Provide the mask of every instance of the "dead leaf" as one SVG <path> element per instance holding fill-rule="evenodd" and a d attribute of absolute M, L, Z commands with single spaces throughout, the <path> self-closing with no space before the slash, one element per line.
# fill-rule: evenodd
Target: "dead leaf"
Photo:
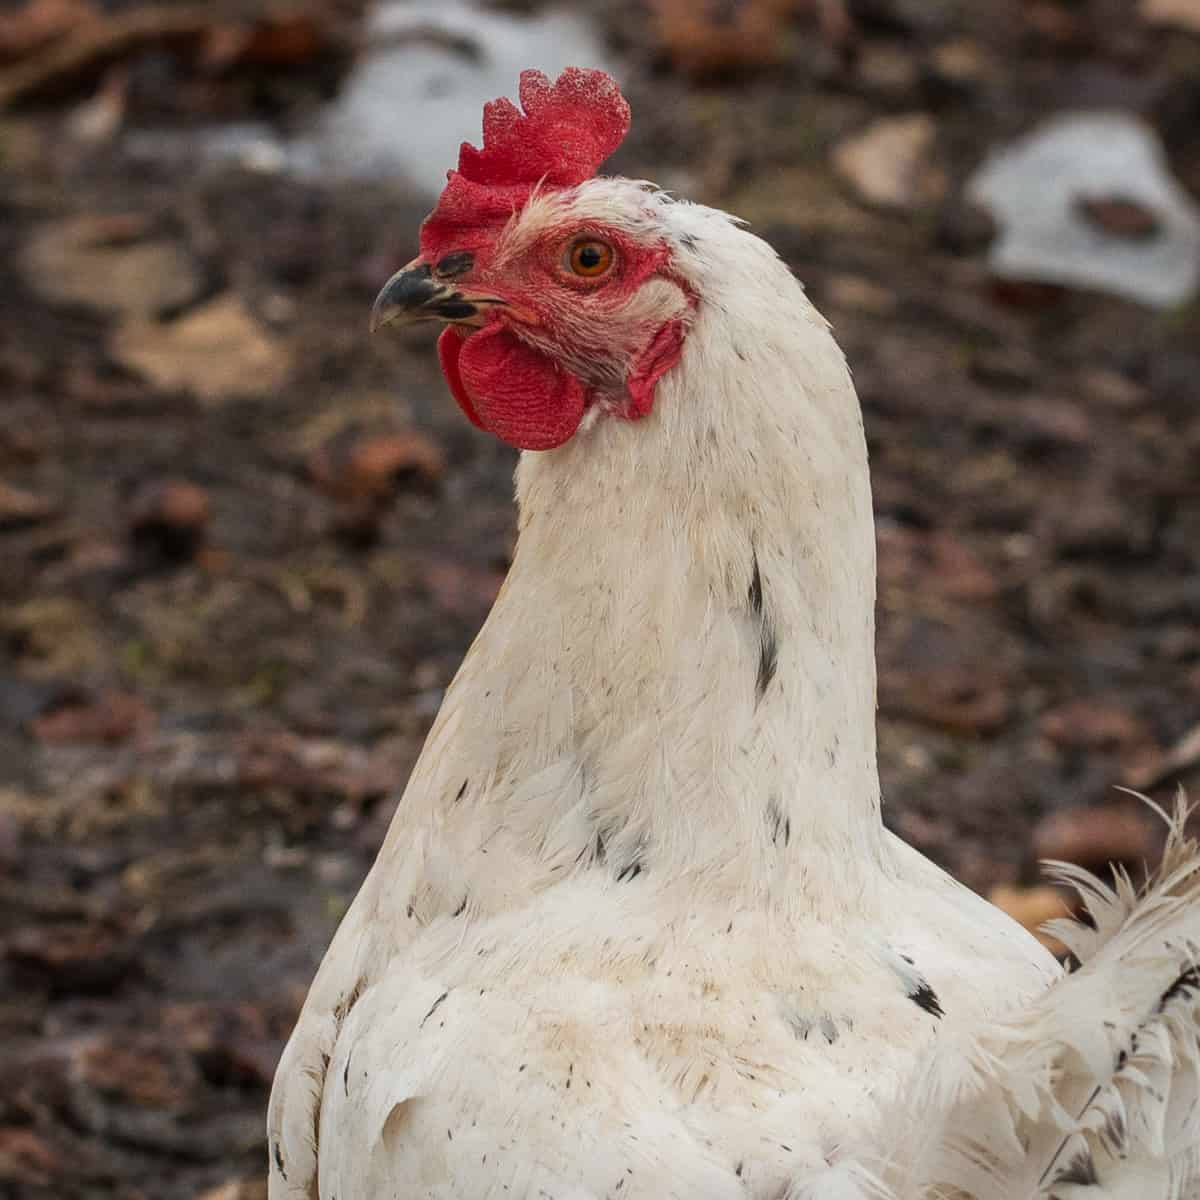
<path fill-rule="evenodd" d="M 20 528 L 38 523 L 55 515 L 59 507 L 53 502 L 37 495 L 11 486 L 0 480 L 0 530 Z"/>
<path fill-rule="evenodd" d="M 5 11 L 0 26 L 0 62 L 23 58 L 71 32 L 81 24 L 95 22 L 98 14 L 90 0 L 30 0 L 13 11 Z"/>
<path fill-rule="evenodd" d="M 1147 815 L 1128 806 L 1111 805 L 1078 807 L 1051 814 L 1038 823 L 1032 834 L 1034 851 L 1038 859 L 1068 862 L 1096 870 L 1102 869 L 1110 863 L 1138 864 L 1154 858 L 1158 850 L 1158 839 Z"/>
<path fill-rule="evenodd" d="M 787 23 L 798 5 L 797 0 L 751 0 L 733 5 L 698 4 L 691 0 L 654 0 L 655 30 L 658 42 L 672 63 L 681 70 L 698 76 L 767 65 L 780 61 L 785 45 L 784 35 Z"/>
<path fill-rule="evenodd" d="M 829 306 L 863 312 L 875 315 L 885 315 L 895 311 L 899 303 L 896 293 L 859 275 L 841 273 L 828 278 L 825 288 L 826 300 Z"/>
<path fill-rule="evenodd" d="M 999 584 L 993 572 L 971 547 L 946 531 L 925 531 L 881 520 L 877 529 L 878 571 L 881 587 L 902 588 L 908 591 L 933 591 L 948 599 L 972 602 L 990 600 L 999 593 Z"/>
<path fill-rule="evenodd" d="M 0 1179 L 10 1183 L 19 1182 L 41 1187 L 46 1186 L 58 1171 L 60 1165 L 58 1157 L 47 1142 L 31 1129 L 24 1127 L 0 1127 Z"/>
<path fill-rule="evenodd" d="M 1200 33 L 1200 0 L 1142 0 L 1139 9 L 1140 16 L 1150 24 L 1168 25 Z"/>
<path fill-rule="evenodd" d="M 109 350 L 116 361 L 165 391 L 190 391 L 209 403 L 275 392 L 285 383 L 291 363 L 287 346 L 255 319 L 237 296 L 228 293 L 168 324 L 133 316 L 121 324 L 112 337 Z"/>
<path fill-rule="evenodd" d="M 110 689 L 88 700 L 70 701 L 34 718 L 30 723 L 30 731 L 39 741 L 52 744 L 77 743 L 119 743 L 152 728 L 155 723 L 155 715 L 141 698 L 131 693 Z"/>
<path fill-rule="evenodd" d="M 211 1005 L 200 1002 L 170 1005 L 163 1013 L 163 1029 L 194 1058 L 205 1078 L 225 1086 L 269 1087 L 276 1067 L 281 1047 L 272 1040 L 263 1013 L 250 1004 L 230 1005 Z"/>
<path fill-rule="evenodd" d="M 406 478 L 428 485 L 437 482 L 445 472 L 445 456 L 440 446 L 424 433 L 413 429 L 389 433 L 335 438 L 317 450 L 309 459 L 308 468 L 311 477 L 323 491 L 339 499 L 381 499 L 393 494 Z"/>
<path fill-rule="evenodd" d="M 151 238 L 147 221 L 136 213 L 73 217 L 41 226 L 18 253 L 18 266 L 27 285 L 51 305 L 81 305 L 124 317 L 145 317 L 187 305 L 198 295 L 203 283 L 199 269 L 182 247 L 172 241 Z"/>
<path fill-rule="evenodd" d="M 76 1066 L 79 1078 L 90 1088 L 135 1107 L 159 1110 L 179 1107 L 186 1098 L 185 1080 L 181 1079 L 176 1061 L 155 1038 L 134 1036 L 120 1039 L 99 1038 L 84 1046 Z"/>
<path fill-rule="evenodd" d="M 1147 725 L 1118 704 L 1094 699 L 1078 699 L 1062 705 L 1043 714 L 1038 724 L 1043 735 L 1057 746 L 1074 749 L 1109 750 L 1146 746 L 1152 743 L 1154 737 Z"/>
<path fill-rule="evenodd" d="M 1166 751 L 1132 767 L 1126 772 L 1126 783 L 1135 790 L 1144 791 L 1156 786 L 1171 776 L 1188 770 L 1200 764 L 1200 725 L 1196 725 Z"/>
<path fill-rule="evenodd" d="M 1005 912 L 1030 932 L 1056 957 L 1064 957 L 1068 949 L 1057 939 L 1042 931 L 1041 926 L 1053 919 L 1073 916 L 1075 912 L 1069 894 L 1049 885 L 1022 887 L 1011 885 L 998 885 L 987 895 L 990 902 Z"/>
<path fill-rule="evenodd" d="M 46 976 L 55 988 L 64 993 L 100 994 L 109 992 L 130 969 L 132 959 L 128 948 L 116 934 L 92 924 L 43 924 L 20 927 L 8 940 L 5 950 L 6 957 L 14 963 Z"/>
<path fill-rule="evenodd" d="M 938 79 L 945 84 L 964 89 L 974 86 L 984 81 L 993 73 L 992 64 L 986 52 L 978 42 L 963 38 L 945 42 L 935 47 L 930 55 L 930 68 Z"/>
<path fill-rule="evenodd" d="M 249 1179 L 231 1180 L 217 1187 L 201 1193 L 195 1200 L 267 1200 L 267 1189 L 265 1179 L 256 1177 Z"/>
<path fill-rule="evenodd" d="M 905 210 L 913 207 L 922 200 L 931 199 L 936 189 L 928 173 L 936 132 L 934 119 L 923 112 L 879 119 L 860 133 L 840 143 L 833 151 L 833 166 L 836 174 L 844 180 L 862 201 L 878 207 Z"/>

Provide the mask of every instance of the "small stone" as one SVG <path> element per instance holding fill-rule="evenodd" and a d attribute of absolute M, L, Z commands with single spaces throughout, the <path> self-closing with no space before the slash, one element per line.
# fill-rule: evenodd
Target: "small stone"
<path fill-rule="evenodd" d="M 167 478 L 147 482 L 137 489 L 129 504 L 129 530 L 135 549 L 167 563 L 181 563 L 192 560 L 203 543 L 212 514 L 211 501 L 208 493 L 203 487 L 185 479 Z"/>

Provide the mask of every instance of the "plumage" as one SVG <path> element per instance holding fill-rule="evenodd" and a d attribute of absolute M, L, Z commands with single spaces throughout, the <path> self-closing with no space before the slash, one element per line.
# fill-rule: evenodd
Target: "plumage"
<path fill-rule="evenodd" d="M 515 124 L 509 110 L 491 115 L 502 142 L 461 156 L 466 185 L 450 177 L 451 222 L 440 207 L 422 231 L 422 256 L 380 294 L 375 323 L 433 315 L 451 322 L 440 346 L 450 388 L 474 422 L 525 448 L 517 472 L 519 544 L 504 588 L 448 691 L 375 864 L 331 944 L 278 1069 L 269 1115 L 271 1199 L 554 1197 L 558 1199 L 778 1197 L 824 1174 L 820 1197 L 858 1196 L 899 1121 L 893 1098 L 940 1085 L 923 1072 L 947 1043 L 943 1030 L 983 1031 L 1068 993 L 1058 965 L 1030 935 L 883 829 L 875 751 L 874 537 L 862 418 L 847 368 L 827 326 L 777 255 L 730 217 L 629 180 L 577 177 L 587 144 L 558 184 L 539 176 L 550 139 L 516 165 L 497 162 Z M 557 83 L 523 84 L 562 135 L 572 103 L 583 123 L 596 96 L 614 129 L 620 114 L 611 85 L 571 72 Z M 616 264 L 594 280 L 571 276 L 579 238 L 604 239 Z M 464 197 L 499 185 L 482 197 L 477 228 Z M 870 1157 L 860 1152 L 869 1129 L 880 1138 Z"/>
<path fill-rule="evenodd" d="M 848 1200 L 932 1200 L 951 1195 L 977 1200 L 1071 1200 L 1075 1197 L 1120 1200 L 1185 1200 L 1200 1194 L 1200 847 L 1185 836 L 1186 807 L 1180 799 L 1173 816 L 1162 864 L 1139 891 L 1120 873 L 1111 888 L 1077 867 L 1058 864 L 1059 877 L 1077 889 L 1088 918 L 1053 922 L 1051 926 L 1081 965 L 1035 998 L 980 1026 L 952 1018 L 942 1027 L 930 1058 L 881 1110 L 877 1125 L 860 1132 L 858 1152 L 846 1148 L 838 1168 L 796 1183 L 790 1200 L 825 1200 L 835 1179 Z"/>

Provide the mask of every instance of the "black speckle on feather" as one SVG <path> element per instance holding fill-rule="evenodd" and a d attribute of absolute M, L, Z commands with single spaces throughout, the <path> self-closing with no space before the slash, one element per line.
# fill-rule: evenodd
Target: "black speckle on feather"
<path fill-rule="evenodd" d="M 761 619 L 763 614 L 763 591 L 760 567 L 756 551 L 753 555 L 752 576 L 748 596 L 751 609 L 757 618 Z"/>
<path fill-rule="evenodd" d="M 773 626 L 765 612 L 763 582 L 757 552 L 753 553 L 752 575 L 748 596 L 750 607 L 759 625 L 760 648 L 756 682 L 757 696 L 761 701 L 777 670 L 778 646 Z"/>
<path fill-rule="evenodd" d="M 604 865 L 606 857 L 606 846 L 603 831 L 597 830 L 593 838 L 580 851 L 575 860 L 577 864 L 587 861 L 588 865 Z"/>
<path fill-rule="evenodd" d="M 620 870 L 616 877 L 618 882 L 623 882 L 631 880 L 637 877 L 642 872 L 642 865 L 639 859 L 635 859 Z"/>
<path fill-rule="evenodd" d="M 352 1055 L 348 1053 L 343 1073 L 343 1079 L 344 1093 L 348 1098 L 349 1090 L 348 1082 Z"/>
<path fill-rule="evenodd" d="M 363 993 L 365 986 L 364 980 L 360 978 L 348 992 L 339 1001 L 335 1006 L 333 1015 L 339 1029 Z"/>
<path fill-rule="evenodd" d="M 1183 971 L 1162 994 L 1159 1001 L 1157 1011 L 1161 1014 L 1170 1002 L 1180 995 L 1185 998 L 1200 987 L 1200 967 L 1195 965 Z"/>
<path fill-rule="evenodd" d="M 434 1013 L 448 997 L 448 991 L 441 994 L 434 1002 L 431 1007 L 422 1019 L 418 1028 L 423 1028 L 425 1024 Z"/>
<path fill-rule="evenodd" d="M 1113 1153 L 1120 1156 L 1124 1151 L 1127 1134 L 1127 1128 L 1124 1116 L 1120 1111 L 1111 1111 L 1105 1116 L 1104 1140 Z"/>
<path fill-rule="evenodd" d="M 463 798 L 466 792 L 469 783 L 469 779 L 464 779 L 455 796 L 455 803 L 460 802 Z"/>
<path fill-rule="evenodd" d="M 275 1140 L 273 1147 L 273 1157 L 276 1168 L 284 1181 L 288 1180 L 285 1169 L 279 1141 Z"/>
<path fill-rule="evenodd" d="M 1084 1148 L 1055 1177 L 1055 1184 L 1072 1184 L 1086 1187 L 1095 1186 L 1099 1181 L 1094 1161 L 1090 1151 Z"/>
<path fill-rule="evenodd" d="M 790 845 L 790 817 L 782 809 L 779 799 L 773 796 L 768 801 L 766 812 L 766 818 L 770 834 L 772 845 L 778 845 L 781 840 L 784 846 Z"/>
<path fill-rule="evenodd" d="M 908 998 L 914 1002 L 917 1006 L 937 1018 L 943 1017 L 944 1013 L 937 995 L 927 981 L 921 979 L 915 991 L 908 993 Z"/>

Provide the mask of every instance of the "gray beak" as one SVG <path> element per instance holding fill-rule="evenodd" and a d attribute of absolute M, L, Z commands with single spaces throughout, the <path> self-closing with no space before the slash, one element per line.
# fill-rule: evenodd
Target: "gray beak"
<path fill-rule="evenodd" d="M 486 308 L 505 304 L 499 297 L 466 291 L 451 282 L 434 279 L 430 265 L 417 261 L 399 270 L 387 281 L 374 302 L 370 324 L 371 333 L 387 325 L 406 325 L 425 320 L 436 320 L 466 324 L 482 324 Z"/>

